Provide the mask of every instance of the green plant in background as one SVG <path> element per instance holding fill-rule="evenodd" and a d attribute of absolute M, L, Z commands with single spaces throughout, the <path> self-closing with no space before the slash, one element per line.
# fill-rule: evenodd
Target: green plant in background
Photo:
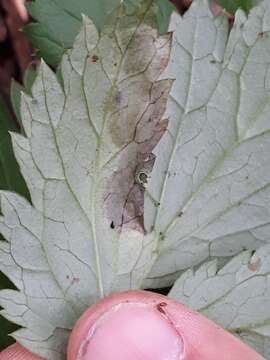
<path fill-rule="evenodd" d="M 240 8 L 247 12 L 254 6 L 257 1 L 251 0 L 217 0 L 216 2 L 225 9 L 232 14 L 233 14 Z"/>
<path fill-rule="evenodd" d="M 54 66 L 58 64 L 65 49 L 67 49 L 71 47 L 80 28 L 82 19 L 81 15 L 84 14 L 90 17 L 100 31 L 101 30 L 107 15 L 111 12 L 120 4 L 120 0 L 106 0 L 96 1 L 82 0 L 78 1 L 66 0 L 36 0 L 28 4 L 28 10 L 31 15 L 37 22 L 26 26 L 24 30 L 35 48 L 37 49 L 37 54 L 43 58 L 48 63 Z M 158 25 L 161 31 L 165 32 L 168 25 L 170 14 L 172 11 L 173 7 L 167 0 L 156 0 L 159 9 L 158 14 Z M 130 6 L 135 6 L 140 0 L 125 0 L 125 3 Z"/>
<path fill-rule="evenodd" d="M 81 21 L 81 14 L 85 14 L 91 18 L 99 30 L 101 30 L 107 15 L 120 4 L 120 0 L 103 0 L 99 1 L 91 0 L 82 0 L 78 1 L 66 0 L 35 0 L 28 4 L 29 13 L 37 21 L 25 27 L 25 32 L 35 48 L 37 49 L 37 54 L 43 58 L 48 63 L 55 66 L 59 63 L 64 50 L 71 47 L 80 27 Z M 162 34 L 167 30 L 170 17 L 174 7 L 168 0 L 156 0 L 157 8 L 157 17 L 159 30 Z M 233 14 L 239 7 L 246 11 L 250 10 L 253 5 L 259 0 L 217 0 L 216 2 Z M 127 3 L 136 4 L 137 0 L 123 0 Z"/>

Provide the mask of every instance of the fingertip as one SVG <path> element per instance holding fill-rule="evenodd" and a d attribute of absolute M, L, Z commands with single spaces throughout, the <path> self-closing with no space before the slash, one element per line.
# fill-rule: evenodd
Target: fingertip
<path fill-rule="evenodd" d="M 0 360 L 42 360 L 41 358 L 37 356 L 32 354 L 20 345 L 17 343 L 13 345 L 12 345 L 0 353 Z"/>
<path fill-rule="evenodd" d="M 129 292 L 119 293 L 113 294 L 99 302 L 86 311 L 76 325 L 70 338 L 68 352 L 68 360 L 87 360 L 94 359 L 105 360 L 109 358 L 120 360 L 135 360 L 139 359 L 160 360 L 166 359 L 171 360 L 183 360 L 184 346 L 181 336 L 171 322 L 165 315 L 163 308 L 166 305 L 160 301 L 160 297 L 153 296 L 149 293 L 140 291 L 131 291 Z"/>
<path fill-rule="evenodd" d="M 112 294 L 91 307 L 84 313 L 75 326 L 70 338 L 68 350 L 68 360 L 88 360 L 97 359 L 102 360 L 110 358 L 120 360 L 144 358 L 151 360 L 167 359 L 172 360 L 229 360 L 237 360 L 241 359 L 250 360 L 264 360 L 260 355 L 233 336 L 215 324 L 199 314 L 180 304 L 163 296 L 153 293 L 142 291 L 131 291 L 127 292 Z"/>

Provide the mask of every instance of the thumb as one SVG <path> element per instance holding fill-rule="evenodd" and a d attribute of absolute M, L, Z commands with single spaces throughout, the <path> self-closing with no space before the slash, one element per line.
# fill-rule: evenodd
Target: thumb
<path fill-rule="evenodd" d="M 131 291 L 113 294 L 94 305 L 83 315 L 76 325 L 70 338 L 68 352 L 68 360 L 106 360 L 110 359 L 117 360 L 216 360 L 237 360 L 241 359 L 250 360 L 263 360 L 263 358 L 236 338 L 215 324 L 199 314 L 180 304 L 163 296 L 153 293 L 142 291 Z"/>
<path fill-rule="evenodd" d="M 18 344 L 14 344 L 2 352 L 0 354 L 0 360 L 42 360 L 41 358 L 37 356 L 32 354 Z"/>
<path fill-rule="evenodd" d="M 131 291 L 113 294 L 89 308 L 78 321 L 71 335 L 68 348 L 68 360 L 178 360 L 237 360 L 241 359 L 250 360 L 265 360 L 260 355 L 233 336 L 206 318 L 182 305 L 158 294 L 142 291 Z M 30 354 L 18 345 L 14 345 L 0 355 L 0 360 L 42 360 Z"/>

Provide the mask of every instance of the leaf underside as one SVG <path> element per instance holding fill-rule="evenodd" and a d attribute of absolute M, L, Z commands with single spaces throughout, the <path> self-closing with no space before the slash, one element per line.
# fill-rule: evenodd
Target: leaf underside
<path fill-rule="evenodd" d="M 222 16 L 214 19 L 208 8 L 207 1 L 195 1 L 183 19 L 177 16 L 172 19 L 171 27 L 174 31 L 171 59 L 163 76 L 175 78 L 167 106 L 168 129 L 154 151 L 156 158 L 145 195 L 145 225 L 148 231 L 153 231 L 159 238 L 159 256 L 145 284 L 152 287 L 171 284 L 181 272 L 193 266 L 198 270 L 186 270 L 175 283 L 169 296 L 191 307 L 216 322 L 251 346 L 266 358 L 270 359 L 270 320 L 269 301 L 270 247 L 269 243 L 270 147 L 269 115 L 270 111 L 270 65 L 270 4 L 266 1 L 253 10 L 247 20 L 242 10 L 237 13 L 234 28 L 227 38 L 227 24 Z M 229 258 L 243 250 L 259 248 L 255 254 L 251 251 L 242 252 L 227 262 Z M 201 37 L 202 32 L 208 41 Z M 209 258 L 214 260 L 203 262 Z"/>
<path fill-rule="evenodd" d="M 148 232 L 153 231 L 159 238 L 159 256 L 145 284 L 150 287 L 171 285 L 181 271 L 199 264 L 212 257 L 224 258 L 232 256 L 245 249 L 255 249 L 269 242 L 270 218 L 270 127 L 269 123 L 270 101 L 270 3 L 266 1 L 252 10 L 247 20 L 242 10 L 237 12 L 234 26 L 228 38 L 227 20 L 222 14 L 215 19 L 208 7 L 207 0 L 195 1 L 183 18 L 175 14 L 172 19 L 170 30 L 174 30 L 170 64 L 162 76 L 176 79 L 170 92 L 166 115 L 170 119 L 167 131 L 155 149 L 156 161 L 148 183 L 145 199 L 145 225 Z"/>
<path fill-rule="evenodd" d="M 155 25 L 155 13 L 151 1 L 144 1 L 139 8 L 120 6 L 111 16 L 100 35 L 92 22 L 85 17 L 83 27 L 75 42 L 73 49 L 64 56 L 61 65 L 61 84 L 49 67 L 42 62 L 31 90 L 32 97 L 24 93 L 21 98 L 21 118 L 26 136 L 12 133 L 13 147 L 31 195 L 32 205 L 18 195 L 3 190 L 0 195 L 2 215 L 0 222 L 0 230 L 7 241 L 0 242 L 0 268 L 13 282 L 19 291 L 6 290 L 0 291 L 0 305 L 5 309 L 1 312 L 6 318 L 23 327 L 12 336 L 28 349 L 44 358 L 52 360 L 65 359 L 67 340 L 74 323 L 85 309 L 105 295 L 115 290 L 138 288 L 152 265 L 156 255 L 156 240 L 150 235 L 145 235 L 142 220 L 144 186 L 140 180 L 153 165 L 151 152 L 165 130 L 167 122 L 162 119 L 171 85 L 171 80 L 157 80 L 169 61 L 170 35 L 159 37 Z"/>
<path fill-rule="evenodd" d="M 169 285 L 186 269 L 208 261 L 195 271 L 184 272 L 172 291 L 171 296 L 180 298 L 251 343 L 265 355 L 268 350 L 268 313 L 255 312 L 257 301 L 262 303 L 267 297 L 270 215 L 270 136 L 268 115 L 270 110 L 270 3 L 265 1 L 252 11 L 247 19 L 243 11 L 237 11 L 234 27 L 228 37 L 227 18 L 222 14 L 215 19 L 206 0 L 196 0 L 183 18 L 174 13 L 170 26 L 173 36 L 169 65 L 168 60 L 171 44 L 170 35 L 158 37 L 155 20 L 156 9 L 151 0 L 141 2 L 129 0 L 112 13 L 100 35 L 87 17 L 72 50 L 64 54 L 58 78 L 43 62 L 33 84 L 31 96 L 24 94 L 21 100 L 21 117 L 26 136 L 12 134 L 14 151 L 31 194 L 32 205 L 21 197 L 9 192 L 0 192 L 2 214 L 0 229 L 7 241 L 0 242 L 0 269 L 9 276 L 18 289 L 0 291 L 0 300 L 3 316 L 23 327 L 12 336 L 31 351 L 51 360 L 65 359 L 66 342 L 75 321 L 88 306 L 111 291 L 149 286 L 159 287 Z M 256 288 L 257 297 L 249 297 L 243 305 L 241 298 L 250 294 L 241 292 L 252 285 Z M 249 251 L 238 255 L 220 270 L 220 265 L 244 249 L 254 250 L 261 247 L 252 258 Z M 203 279 L 195 301 L 188 291 L 199 279 Z M 208 278 L 216 284 L 213 293 L 209 292 Z M 227 283 L 219 281 L 224 272 Z M 209 298 L 200 297 L 200 292 L 208 294 Z M 225 307 L 231 316 L 224 317 Z M 201 308 L 200 298 L 206 301 Z M 214 256 L 216 262 L 208 262 Z"/>
<path fill-rule="evenodd" d="M 244 252 L 232 259 L 229 263 L 219 270 L 217 266 L 217 261 L 215 260 L 205 263 L 197 270 L 187 270 L 176 282 L 168 296 L 191 307 L 231 332 L 256 350 L 268 360 L 270 357 L 270 309 L 269 305 L 270 293 L 270 246 L 268 245 L 261 248 L 253 255 L 248 251 Z"/>

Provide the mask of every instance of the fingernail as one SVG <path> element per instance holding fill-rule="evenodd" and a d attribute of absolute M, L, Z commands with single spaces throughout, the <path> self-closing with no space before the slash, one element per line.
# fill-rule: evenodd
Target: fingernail
<path fill-rule="evenodd" d="M 153 306 L 137 303 L 121 303 L 112 307 L 99 318 L 88 331 L 87 335 L 82 342 L 78 352 L 77 360 L 90 360 L 94 359 L 105 360 L 137 360 L 141 359 L 150 360 L 183 360 L 184 347 L 182 338 L 181 337 L 170 320 L 162 306 Z"/>

